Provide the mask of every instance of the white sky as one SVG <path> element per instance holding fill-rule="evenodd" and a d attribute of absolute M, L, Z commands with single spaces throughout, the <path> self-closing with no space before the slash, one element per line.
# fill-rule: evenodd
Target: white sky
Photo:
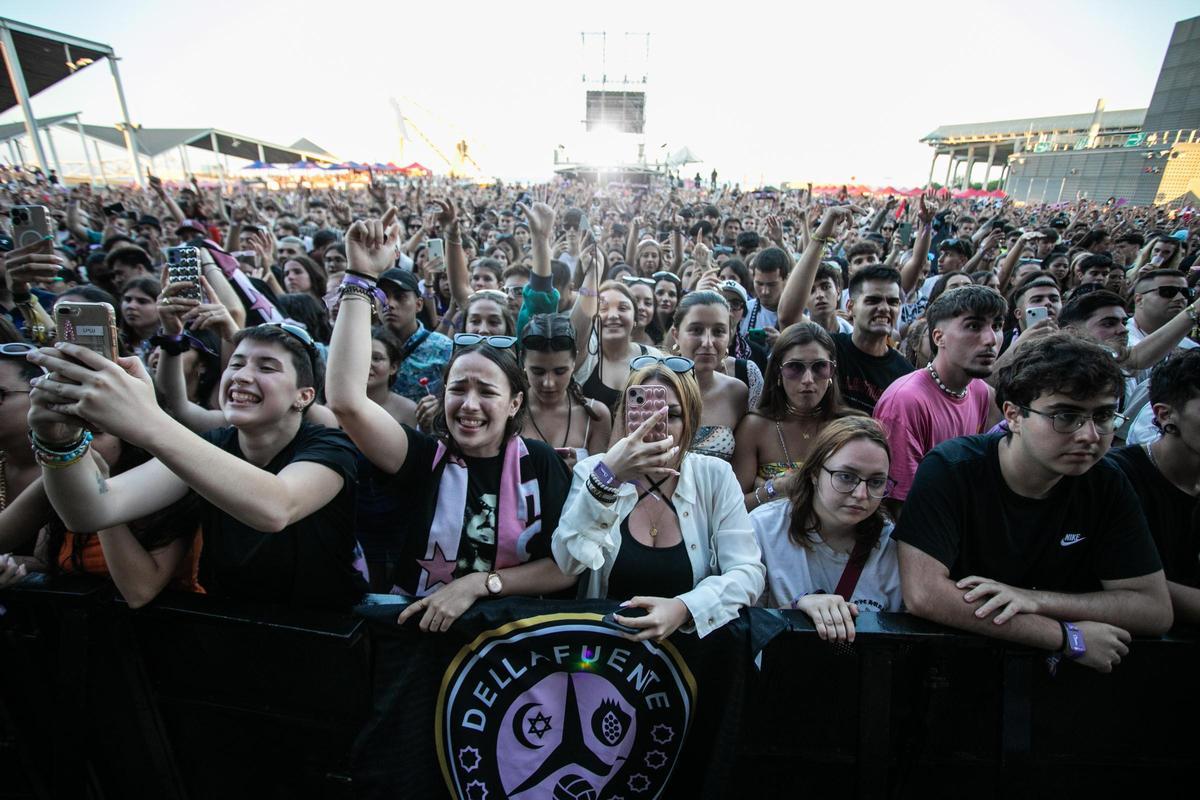
<path fill-rule="evenodd" d="M 1008 3 L 883 2 L 771 3 L 749 0 L 721 3 L 604 2 L 599 4 L 532 2 L 400 3 L 206 0 L 182 5 L 134 1 L 5 2 L 0 15 L 113 45 L 118 55 L 132 118 L 146 127 L 216 127 L 286 145 L 304 135 L 344 160 L 421 162 L 443 173 L 446 165 L 419 140 L 399 149 L 392 95 L 449 156 L 457 133 L 465 137 L 485 173 L 508 178 L 539 178 L 551 175 L 554 146 L 581 154 L 584 97 L 581 31 L 608 31 L 610 44 L 626 31 L 651 32 L 645 147 L 648 157 L 687 145 L 706 162 L 685 169 L 685 176 L 716 168 L 723 179 L 746 183 L 800 181 L 919 185 L 927 178 L 931 151 L 917 140 L 941 124 L 1091 111 L 1100 96 L 1110 109 L 1146 107 L 1175 21 L 1196 14 L 1195 2 L 1047 2 L 1022 10 Z M 81 110 L 87 123 L 113 124 L 120 114 L 108 67 L 102 62 L 32 99 L 38 117 Z M 55 132 L 61 156 L 70 160 L 68 135 Z M 3 123 L 21 119 L 16 108 L 1 116 Z"/>

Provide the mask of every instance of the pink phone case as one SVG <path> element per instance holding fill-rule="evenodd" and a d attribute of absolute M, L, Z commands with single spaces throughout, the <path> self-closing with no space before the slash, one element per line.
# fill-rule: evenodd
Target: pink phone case
<path fill-rule="evenodd" d="M 658 410 L 667 406 L 665 387 L 657 385 L 634 385 L 627 390 L 625 411 L 626 433 L 631 433 Z M 660 441 L 668 437 L 666 417 L 657 422 L 646 436 L 646 441 Z"/>

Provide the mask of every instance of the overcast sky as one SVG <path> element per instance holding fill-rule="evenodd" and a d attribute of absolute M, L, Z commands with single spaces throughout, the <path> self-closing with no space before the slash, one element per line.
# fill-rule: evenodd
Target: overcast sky
<path fill-rule="evenodd" d="M 596 4 L 474 2 L 413 3 L 202 0 L 184 5 L 143 2 L 4 2 L 3 15 L 110 45 L 116 49 L 133 120 L 147 127 L 216 127 L 286 145 L 304 135 L 344 160 L 420 161 L 442 173 L 447 166 L 417 137 L 400 152 L 391 96 L 449 156 L 456 136 L 464 136 L 485 173 L 513 179 L 549 176 L 556 144 L 578 157 L 585 155 L 582 31 L 608 31 L 610 71 L 618 70 L 624 32 L 650 32 L 645 139 L 648 157 L 687 146 L 705 161 L 695 169 L 745 183 L 799 181 L 918 185 L 927 178 L 931 151 L 917 140 L 941 124 L 1090 111 L 1101 96 L 1111 110 L 1147 106 L 1173 26 L 1197 10 L 1194 2 L 1059 2 L 1019 8 L 1009 4 L 863 1 L 817 4 L 608 2 Z M 82 110 L 85 123 L 113 124 L 120 115 L 108 67 L 101 62 L 33 99 L 37 116 Z M 16 108 L 0 117 L 5 123 L 21 119 Z"/>

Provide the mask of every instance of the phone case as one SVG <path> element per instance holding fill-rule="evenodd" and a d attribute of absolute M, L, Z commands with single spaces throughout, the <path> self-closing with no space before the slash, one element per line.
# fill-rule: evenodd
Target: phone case
<path fill-rule="evenodd" d="M 60 301 L 55 306 L 55 317 L 58 339 L 82 346 L 110 360 L 115 360 L 117 353 L 117 338 L 114 308 L 107 303 L 98 303 L 67 301 Z"/>
<path fill-rule="evenodd" d="M 181 246 L 168 249 L 168 283 L 190 282 L 194 287 L 184 291 L 181 296 L 203 302 L 200 284 L 201 267 L 198 248 L 189 246 Z"/>
<path fill-rule="evenodd" d="M 631 433 L 658 410 L 667 406 L 665 387 L 657 385 L 634 385 L 627 390 L 625 410 L 626 434 Z M 652 427 L 646 437 L 645 441 L 658 441 L 668 438 L 667 421 L 664 417 Z"/>
<path fill-rule="evenodd" d="M 20 205 L 12 207 L 10 212 L 13 228 L 14 248 L 20 248 L 43 241 L 51 234 L 49 223 L 49 214 L 46 207 L 38 205 Z"/>

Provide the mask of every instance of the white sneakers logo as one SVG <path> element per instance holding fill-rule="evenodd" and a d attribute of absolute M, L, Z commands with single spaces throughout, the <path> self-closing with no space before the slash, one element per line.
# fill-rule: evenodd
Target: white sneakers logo
<path fill-rule="evenodd" d="M 1061 547 L 1067 547 L 1083 541 L 1087 538 L 1079 533 L 1069 533 L 1064 535 L 1060 542 Z"/>

